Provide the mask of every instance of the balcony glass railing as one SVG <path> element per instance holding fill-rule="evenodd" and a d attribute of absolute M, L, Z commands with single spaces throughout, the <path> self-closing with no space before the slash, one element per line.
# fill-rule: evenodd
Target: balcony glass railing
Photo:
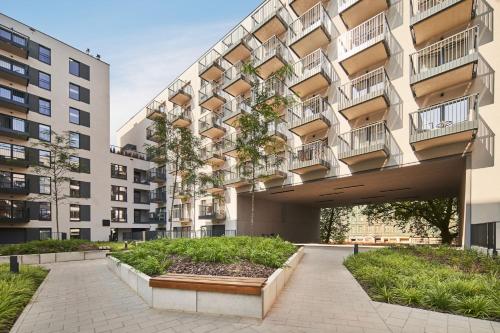
<path fill-rule="evenodd" d="M 220 53 L 214 49 L 212 49 L 208 52 L 199 60 L 198 65 L 198 73 L 201 74 L 211 67 L 214 66 L 220 67 L 223 70 L 227 68 L 228 67 L 228 63 L 222 58 Z"/>
<path fill-rule="evenodd" d="M 190 220 L 191 218 L 191 205 L 180 205 L 170 210 L 170 214 L 169 215 L 172 221 L 173 220 Z"/>
<path fill-rule="evenodd" d="M 288 96 L 289 92 L 288 88 L 283 81 L 276 77 L 272 77 L 256 85 L 252 90 L 252 95 L 251 104 L 254 105 L 263 102 L 276 96 L 281 96 L 283 97 Z"/>
<path fill-rule="evenodd" d="M 323 27 L 325 32 L 328 36 L 332 36 L 332 20 L 323 6 L 321 2 L 319 2 L 290 24 L 288 32 L 288 43 L 289 45 L 294 43 L 308 34 L 314 30 L 319 27 Z"/>
<path fill-rule="evenodd" d="M 319 164 L 329 167 L 332 159 L 332 153 L 326 141 L 321 140 L 306 144 L 295 148 L 290 151 L 289 164 L 289 169 L 292 170 L 314 165 Z"/>
<path fill-rule="evenodd" d="M 165 188 L 161 188 L 161 190 L 154 190 L 150 191 L 150 202 L 157 203 L 167 202 L 166 201 L 166 193 L 167 195 Z"/>
<path fill-rule="evenodd" d="M 256 169 L 256 175 L 259 177 L 265 177 L 270 176 L 277 173 L 281 173 L 286 174 L 287 168 L 287 158 L 283 155 L 272 155 L 268 156 L 264 156 L 259 164 Z"/>
<path fill-rule="evenodd" d="M 165 110 L 165 103 L 154 100 L 146 107 L 147 113 L 146 117 L 149 118 L 154 114 L 156 113 L 160 114 L 164 114 Z"/>
<path fill-rule="evenodd" d="M 251 111 L 250 100 L 244 98 L 240 96 L 237 97 L 229 100 L 223 105 L 223 117 L 225 120 L 238 115 L 241 113 L 250 113 Z"/>
<path fill-rule="evenodd" d="M 0 143 L 0 161 L 10 162 L 14 162 L 18 161 L 21 162 L 26 162 L 28 159 L 28 152 L 26 147 L 7 143 Z"/>
<path fill-rule="evenodd" d="M 243 69 L 244 64 L 243 62 L 239 62 L 227 68 L 223 75 L 223 81 L 222 85 L 224 86 L 228 85 L 236 80 L 240 78 L 247 80 L 248 82 L 252 82 L 250 76 L 245 73 L 244 72 L 244 67 Z"/>
<path fill-rule="evenodd" d="M 240 25 L 228 34 L 222 41 L 224 49 L 224 53 L 230 50 L 241 42 L 245 43 L 251 50 L 255 49 L 258 45 L 258 43 L 252 35 L 241 25 Z"/>
<path fill-rule="evenodd" d="M 224 177 L 223 181 L 224 185 L 228 185 L 240 182 L 245 182 L 248 180 L 248 176 L 246 175 L 244 170 L 237 167 L 231 167 L 231 168 L 224 170 Z"/>
<path fill-rule="evenodd" d="M 11 200 L 2 199 L 0 202 L 0 222 L 23 221 L 29 220 L 29 211 L 27 206 L 27 202 L 23 201 Z"/>
<path fill-rule="evenodd" d="M 22 48 L 26 48 L 28 43 L 28 37 L 23 36 L 17 33 L 12 32 L 11 30 L 5 27 L 1 26 L 0 27 L 0 39 L 10 42 L 12 44 Z"/>
<path fill-rule="evenodd" d="M 389 149 L 390 145 L 390 133 L 386 126 L 385 121 L 379 122 L 358 128 L 346 133 L 339 135 L 338 148 L 339 159 L 372 152 L 376 150 Z"/>
<path fill-rule="evenodd" d="M 149 170 L 148 169 L 147 175 L 149 180 L 154 181 L 152 180 L 159 181 L 166 181 L 167 176 L 166 175 L 166 169 L 164 168 L 153 168 Z"/>
<path fill-rule="evenodd" d="M 4 131 L 13 132 L 21 134 L 28 134 L 28 123 L 26 120 L 14 117 L 12 117 L 4 115 L 0 115 L 0 131 Z"/>
<path fill-rule="evenodd" d="M 324 74 L 329 81 L 333 82 L 337 81 L 337 76 L 330 61 L 327 56 L 322 49 L 318 49 L 300 60 L 293 65 L 293 74 L 290 80 L 289 86 L 293 86 L 319 73 Z"/>
<path fill-rule="evenodd" d="M 315 96 L 302 102 L 294 104 L 290 107 L 287 113 L 287 119 L 290 129 L 312 121 L 321 117 L 325 117 L 328 121 L 332 121 L 333 115 L 333 111 L 331 106 L 326 99 L 320 96 Z"/>
<path fill-rule="evenodd" d="M 28 97 L 27 93 L 13 89 L 1 86 L 0 87 L 0 98 L 14 103 L 17 104 L 22 104 L 27 106 L 28 102 Z"/>
<path fill-rule="evenodd" d="M 188 96 L 192 96 L 193 94 L 192 87 L 186 82 L 180 79 L 176 79 L 168 88 L 168 98 L 171 99 L 175 96 L 180 93 L 184 94 Z"/>
<path fill-rule="evenodd" d="M 29 186 L 28 184 L 28 180 L 24 174 L 19 174 L 8 172 L 0 172 L 0 192 L 23 192 L 28 191 Z"/>
<path fill-rule="evenodd" d="M 222 123 L 222 114 L 214 113 L 215 112 L 210 112 L 205 115 L 199 119 L 199 131 L 200 133 L 215 127 L 218 127 L 223 128 Z"/>
<path fill-rule="evenodd" d="M 222 148 L 224 152 L 229 152 L 237 149 L 237 139 L 238 133 L 234 132 L 229 134 L 228 134 L 223 137 L 221 143 L 222 141 Z"/>
<path fill-rule="evenodd" d="M 278 15 L 284 22 L 287 26 L 291 21 L 291 17 L 286 8 L 282 0 L 268 0 L 255 11 L 251 16 L 254 31 L 268 21 L 268 20 L 276 15 Z"/>
<path fill-rule="evenodd" d="M 192 117 L 192 113 L 190 108 L 183 108 L 179 106 L 175 106 L 173 109 L 167 112 L 167 121 L 171 123 L 172 123 L 180 119 L 191 121 Z"/>
<path fill-rule="evenodd" d="M 21 63 L 19 63 L 10 59 L 6 57 L 0 56 L 0 67 L 3 69 L 16 74 L 23 76 L 27 76 L 28 74 L 28 66 Z"/>
<path fill-rule="evenodd" d="M 227 99 L 227 94 L 222 90 L 222 86 L 220 83 L 213 81 L 211 82 L 203 81 L 202 85 L 199 91 L 199 102 L 202 103 L 208 100 L 213 97 L 218 96 L 222 97 L 223 99 Z"/>

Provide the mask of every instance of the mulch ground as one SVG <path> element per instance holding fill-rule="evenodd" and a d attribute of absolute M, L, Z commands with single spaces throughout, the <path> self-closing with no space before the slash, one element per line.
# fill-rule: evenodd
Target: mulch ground
<path fill-rule="evenodd" d="M 173 262 L 167 270 L 166 273 L 185 274 L 207 275 L 220 276 L 250 277 L 255 278 L 267 278 L 276 270 L 262 265 L 252 263 L 248 261 L 244 261 L 237 263 L 226 264 L 222 263 L 193 262 L 185 258 L 176 257 L 171 258 Z"/>

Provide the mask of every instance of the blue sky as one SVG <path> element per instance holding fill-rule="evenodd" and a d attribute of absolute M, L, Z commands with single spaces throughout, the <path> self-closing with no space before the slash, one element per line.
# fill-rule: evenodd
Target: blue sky
<path fill-rule="evenodd" d="M 89 48 L 93 54 L 99 53 L 103 60 L 111 64 L 111 138 L 114 143 L 114 132 L 125 122 L 206 50 L 256 7 L 262 0 L 184 0 L 180 1 L 164 0 L 145 0 L 141 1 L 123 0 L 87 0 L 83 1 L 63 0 L 1 0 L 0 5 L 1 12 L 82 50 Z"/>

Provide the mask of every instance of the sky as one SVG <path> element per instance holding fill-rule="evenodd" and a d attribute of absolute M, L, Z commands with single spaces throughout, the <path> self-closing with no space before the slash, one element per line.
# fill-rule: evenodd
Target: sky
<path fill-rule="evenodd" d="M 80 50 L 90 49 L 92 54 L 100 54 L 102 60 L 110 64 L 111 94 L 111 143 L 115 142 L 115 133 L 118 128 L 143 107 L 163 89 L 233 27 L 261 3 L 261 0 L 184 0 L 180 1 L 166 0 L 87 0 L 83 1 L 65 0 L 0 0 L 0 12 L 58 39 Z"/>

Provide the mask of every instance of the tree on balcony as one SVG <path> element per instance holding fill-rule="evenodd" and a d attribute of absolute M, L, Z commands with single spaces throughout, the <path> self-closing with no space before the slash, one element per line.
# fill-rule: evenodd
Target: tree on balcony
<path fill-rule="evenodd" d="M 252 81 L 252 91 L 251 112 L 242 114 L 238 121 L 239 123 L 239 132 L 236 141 L 236 148 L 238 156 L 238 172 L 250 183 L 251 191 L 250 232 L 252 236 L 254 232 L 255 200 L 255 195 L 256 185 L 258 181 L 258 169 L 262 167 L 264 151 L 268 154 L 272 154 L 274 140 L 267 124 L 280 120 L 279 109 L 290 105 L 291 101 L 287 96 L 275 95 L 271 96 L 271 92 L 266 89 L 259 89 L 259 85 L 258 70 L 250 63 L 245 63 L 242 68 L 242 72 L 250 77 Z M 273 74 L 270 78 L 276 78 L 282 80 L 291 75 L 292 69 L 291 65 L 287 64 Z M 278 158 L 274 159 L 275 167 L 279 167 L 283 160 Z"/>

